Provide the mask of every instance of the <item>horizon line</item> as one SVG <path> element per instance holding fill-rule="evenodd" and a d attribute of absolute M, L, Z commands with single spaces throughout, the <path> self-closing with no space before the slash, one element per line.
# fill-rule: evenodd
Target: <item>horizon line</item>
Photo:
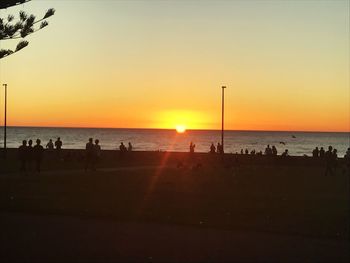
<path fill-rule="evenodd" d="M 17 125 L 13 126 L 7 126 L 7 128 L 52 128 L 73 129 L 114 129 L 135 130 L 165 130 L 174 131 L 177 129 L 173 128 L 139 128 L 117 127 L 90 127 L 82 126 L 84 127 L 70 126 L 36 126 Z M 350 131 L 331 131 L 309 130 L 263 130 L 236 129 L 238 130 L 230 129 L 225 129 L 224 131 L 248 132 L 306 132 L 313 133 L 311 132 L 320 133 L 350 133 Z M 221 129 L 186 129 L 186 131 L 221 131 Z"/>

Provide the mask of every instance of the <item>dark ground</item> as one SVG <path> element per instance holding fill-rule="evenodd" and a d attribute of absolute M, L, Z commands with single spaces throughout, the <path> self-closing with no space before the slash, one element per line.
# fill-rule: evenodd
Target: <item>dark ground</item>
<path fill-rule="evenodd" d="M 1 245 L 0 260 L 25 261 L 49 260 L 54 261 L 137 261 L 148 262 L 189 261 L 193 262 L 212 261 L 255 261 L 266 262 L 275 261 L 330 262 L 349 261 L 349 183 L 347 174 L 340 163 L 335 176 L 324 176 L 324 165 L 310 158 L 292 158 L 285 160 L 260 157 L 259 159 L 229 155 L 224 159 L 206 154 L 196 154 L 191 161 L 185 153 L 135 153 L 123 158 L 115 153 L 106 151 L 98 171 L 85 173 L 82 169 L 83 161 L 74 160 L 65 161 L 47 158 L 44 171 L 40 174 L 18 174 L 14 154 L 2 166 L 0 178 Z M 180 161 L 184 167 L 176 168 Z"/>

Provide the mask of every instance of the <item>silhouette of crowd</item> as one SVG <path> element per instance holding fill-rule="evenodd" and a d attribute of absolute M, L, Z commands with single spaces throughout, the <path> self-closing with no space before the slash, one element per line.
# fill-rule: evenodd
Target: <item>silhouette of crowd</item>
<path fill-rule="evenodd" d="M 91 170 L 92 171 L 96 171 L 96 166 L 99 160 L 101 152 L 101 147 L 99 144 L 99 140 L 97 139 L 95 139 L 95 145 L 93 142 L 93 138 L 89 138 L 89 140 L 86 144 L 85 151 L 86 151 L 85 160 L 85 171 Z"/>
<path fill-rule="evenodd" d="M 41 173 L 41 168 L 44 152 L 44 148 L 41 144 L 41 139 L 36 139 L 36 145 L 33 146 L 33 141 L 31 140 L 23 140 L 21 145 L 18 149 L 18 157 L 20 161 L 20 172 L 29 172 L 36 171 L 37 173 Z M 323 147 L 315 147 L 312 152 L 312 157 L 324 160 L 325 166 L 325 176 L 334 175 L 337 165 L 338 154 L 336 149 L 331 146 L 329 146 L 326 152 Z M 96 167 L 101 155 L 101 147 L 97 138 L 93 142 L 93 138 L 90 137 L 85 147 L 85 171 L 91 170 L 92 171 L 96 171 Z M 271 146 L 268 144 L 264 151 L 265 152 L 255 150 L 241 149 L 240 153 L 243 155 L 278 156 L 277 148 L 273 145 Z M 54 144 L 52 138 L 48 141 L 45 148 L 49 152 L 55 152 L 60 159 L 63 144 L 60 137 L 58 137 Z M 133 151 L 133 146 L 130 141 L 127 148 L 122 141 L 119 146 L 119 150 L 120 156 L 124 156 L 128 152 Z M 218 142 L 216 148 L 212 141 L 209 151 L 210 154 L 223 154 L 224 152 L 223 146 Z M 344 157 L 346 165 L 350 170 L 350 148 L 348 148 Z M 189 149 L 190 155 L 194 154 L 196 145 L 192 142 L 190 142 Z M 288 157 L 289 155 L 288 149 L 285 149 L 280 156 L 283 157 Z"/>
<path fill-rule="evenodd" d="M 37 145 L 33 146 L 33 141 L 31 140 L 28 141 L 28 145 L 26 140 L 23 140 L 18 152 L 19 156 L 20 164 L 20 171 L 23 172 L 32 171 L 34 168 L 37 173 L 41 173 L 41 165 L 43 157 L 44 149 L 42 145 L 41 146 L 41 141 L 42 140 L 38 139 L 36 140 L 36 144 Z"/>

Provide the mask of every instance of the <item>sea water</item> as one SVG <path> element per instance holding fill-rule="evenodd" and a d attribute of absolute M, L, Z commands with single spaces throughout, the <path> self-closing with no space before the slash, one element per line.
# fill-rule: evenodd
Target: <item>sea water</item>
<path fill-rule="evenodd" d="M 126 129 L 104 128 L 58 128 L 36 127 L 7 127 L 7 148 L 18 148 L 22 140 L 27 140 L 31 139 L 35 142 L 36 138 L 40 138 L 44 147 L 50 138 L 55 141 L 59 136 L 63 143 L 63 148 L 70 149 L 84 149 L 89 138 L 99 139 L 100 143 L 102 149 L 117 149 L 122 141 L 127 146 L 128 142 L 131 142 L 135 151 L 177 151 L 184 152 L 189 151 L 189 145 L 191 141 L 196 145 L 195 152 L 208 152 L 212 142 L 216 146 L 218 142 L 221 142 L 221 130 L 188 130 L 184 133 L 178 133 L 174 130 L 156 129 Z M 320 132 L 258 131 L 225 131 L 224 138 L 225 153 L 235 153 L 245 149 L 265 152 L 264 151 L 267 145 L 275 145 L 280 155 L 287 148 L 290 155 L 300 156 L 305 154 L 311 156 L 312 150 L 316 147 L 324 147 L 326 151 L 329 145 L 337 149 L 339 157 L 343 157 L 350 143 L 350 133 Z M 3 147 L 3 131 L 1 128 L 0 133 L 0 146 Z"/>

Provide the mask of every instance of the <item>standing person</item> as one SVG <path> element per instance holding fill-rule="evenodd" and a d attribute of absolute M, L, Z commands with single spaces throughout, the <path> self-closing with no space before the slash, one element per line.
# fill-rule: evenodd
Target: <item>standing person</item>
<path fill-rule="evenodd" d="M 122 141 L 119 147 L 121 157 L 122 156 L 124 156 L 124 155 L 127 151 L 127 149 L 123 142 Z"/>
<path fill-rule="evenodd" d="M 133 148 L 132 144 L 131 143 L 130 141 L 128 144 L 128 151 L 131 152 Z"/>
<path fill-rule="evenodd" d="M 216 151 L 216 149 L 213 143 L 212 143 L 210 147 L 210 153 L 215 153 Z"/>
<path fill-rule="evenodd" d="M 20 172 L 26 172 L 26 167 L 27 157 L 26 159 L 27 151 L 27 141 L 23 139 L 21 147 L 20 145 L 18 149 L 18 156 L 21 164 L 20 167 Z"/>
<path fill-rule="evenodd" d="M 190 153 L 193 154 L 194 152 L 195 146 L 196 145 L 192 143 L 194 142 L 191 142 L 189 148 L 190 146 Z"/>
<path fill-rule="evenodd" d="M 335 172 L 336 172 L 338 164 L 338 160 L 337 149 L 333 149 L 332 156 L 332 164 Z"/>
<path fill-rule="evenodd" d="M 280 155 L 283 157 L 288 157 L 289 156 L 288 151 L 288 149 L 284 149 L 286 150 Z"/>
<path fill-rule="evenodd" d="M 96 171 L 96 166 L 100 159 L 101 153 L 101 146 L 99 144 L 99 140 L 97 139 L 96 138 L 95 142 L 93 154 L 94 154 L 94 168 Z"/>
<path fill-rule="evenodd" d="M 46 149 L 50 150 L 50 151 L 54 149 L 54 145 L 52 139 L 50 139 L 48 143 L 46 145 Z"/>
<path fill-rule="evenodd" d="M 59 136 L 55 142 L 56 151 L 57 150 L 61 150 L 63 142 L 62 144 L 62 142 L 60 138 Z"/>
<path fill-rule="evenodd" d="M 224 151 L 223 146 L 224 145 L 220 144 L 219 151 L 220 154 L 224 154 Z"/>
<path fill-rule="evenodd" d="M 62 144 L 63 144 L 60 138 L 59 136 L 55 142 L 56 152 L 58 157 L 60 157 L 61 153 Z"/>
<path fill-rule="evenodd" d="M 319 156 L 320 158 L 324 158 L 325 156 L 325 151 L 323 147 L 321 147 L 319 152 Z"/>
<path fill-rule="evenodd" d="M 26 164 L 27 162 L 28 171 L 31 172 L 33 168 L 33 145 L 32 147 L 33 141 L 31 140 L 32 139 L 28 140 L 28 145 L 26 149 Z"/>
<path fill-rule="evenodd" d="M 320 157 L 319 156 L 320 152 L 317 146 L 313 151 L 312 154 L 314 158 Z"/>
<path fill-rule="evenodd" d="M 265 155 L 271 155 L 272 153 L 272 149 L 271 151 L 270 145 L 267 145 L 266 149 L 265 150 Z"/>
<path fill-rule="evenodd" d="M 348 148 L 346 154 L 344 156 L 345 164 L 345 168 L 349 169 L 348 170 L 348 174 L 350 177 L 350 148 Z"/>
<path fill-rule="evenodd" d="M 329 145 L 328 150 L 325 154 L 325 159 L 326 165 L 325 176 L 329 175 L 332 176 L 333 174 L 333 168 L 334 164 L 333 157 L 334 159 L 333 151 L 333 147 Z"/>
<path fill-rule="evenodd" d="M 89 167 L 92 171 L 93 170 L 94 164 L 94 151 L 93 138 L 89 138 L 88 144 L 87 142 L 86 145 L 86 149 L 85 147 L 86 152 L 85 161 L 85 171 L 87 171 Z"/>
<path fill-rule="evenodd" d="M 221 151 L 221 147 L 222 148 L 220 143 L 218 141 L 217 146 L 216 150 L 218 154 L 219 153 L 220 155 Z"/>
<path fill-rule="evenodd" d="M 43 156 L 44 150 L 43 146 L 39 144 L 41 144 L 41 140 L 39 139 L 36 140 L 36 144 L 33 148 L 33 154 L 36 166 L 36 172 L 40 173 L 41 171 L 41 164 Z"/>
<path fill-rule="evenodd" d="M 273 156 L 277 156 L 277 149 L 273 144 L 272 149 L 271 151 Z"/>

